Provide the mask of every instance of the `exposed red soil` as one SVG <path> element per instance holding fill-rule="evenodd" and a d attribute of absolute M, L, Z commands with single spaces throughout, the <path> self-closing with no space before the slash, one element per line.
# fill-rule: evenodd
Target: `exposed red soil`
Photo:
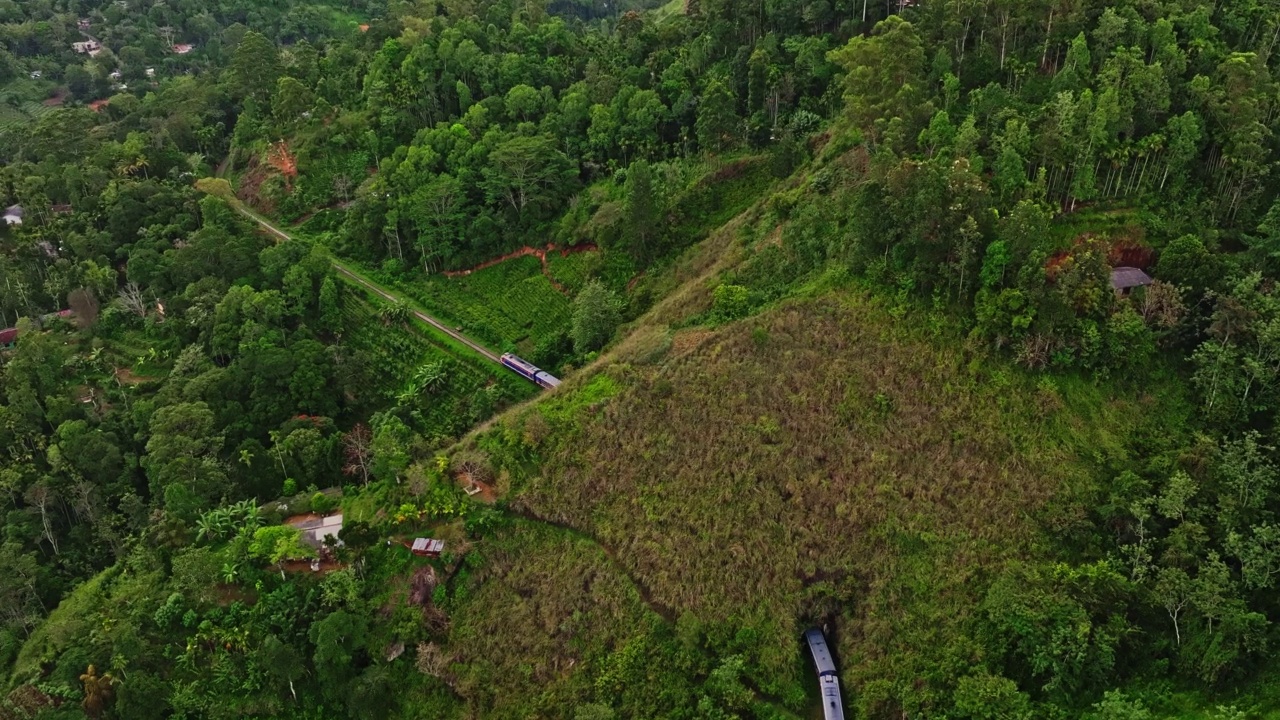
<path fill-rule="evenodd" d="M 493 504 L 497 499 L 497 494 L 495 489 L 489 484 L 479 481 L 472 481 L 471 483 L 481 490 L 474 497 L 487 504 Z M 466 487 L 466 482 L 463 487 Z"/>
<path fill-rule="evenodd" d="M 285 179 L 287 189 L 292 189 L 292 181 L 298 174 L 297 161 L 296 156 L 292 154 L 286 141 L 281 141 L 270 146 L 266 155 L 266 163 L 280 172 Z"/>
<path fill-rule="evenodd" d="M 215 587 L 218 605 L 224 607 L 228 606 L 237 601 L 241 602 L 247 605 L 254 605 L 257 601 L 257 593 L 234 584 L 218 583 Z"/>
<path fill-rule="evenodd" d="M 1045 264 L 1046 274 L 1050 281 L 1054 281 L 1064 265 L 1072 258 L 1076 251 L 1094 242 L 1106 243 L 1107 260 L 1110 267 L 1135 267 L 1147 270 L 1154 262 L 1155 256 L 1154 249 L 1145 244 L 1141 228 L 1126 228 L 1120 231 L 1101 236 L 1091 232 L 1081 234 L 1073 240 L 1071 247 L 1056 252 L 1048 258 Z"/>
<path fill-rule="evenodd" d="M 149 379 L 138 375 L 127 367 L 120 367 L 115 370 L 114 375 L 119 382 L 126 385 L 137 385 L 148 381 Z"/>
<path fill-rule="evenodd" d="M 46 107 L 57 107 L 63 105 L 66 99 L 69 95 L 68 91 L 64 89 L 59 89 L 56 94 L 52 97 L 46 99 L 41 103 Z"/>
<path fill-rule="evenodd" d="M 513 252 L 497 257 L 465 270 L 447 271 L 442 274 L 449 278 L 464 277 L 474 272 L 492 267 L 509 260 L 527 256 L 536 256 L 540 261 L 543 273 L 551 284 L 559 291 L 567 294 L 566 289 L 551 276 L 547 264 L 547 252 L 559 252 L 562 257 L 567 257 L 571 254 L 598 250 L 597 246 L 591 243 L 576 245 L 557 249 L 553 243 L 548 243 L 545 248 L 536 248 L 529 246 L 525 246 Z"/>
<path fill-rule="evenodd" d="M 266 202 L 259 196 L 259 190 L 263 182 L 269 177 L 271 168 L 265 163 L 259 162 L 258 157 L 252 156 L 246 170 L 239 179 L 236 196 L 260 212 L 269 215 L 274 214 L 274 207 L 272 203 Z"/>
<path fill-rule="evenodd" d="M 698 184 L 702 186 L 706 186 L 720 183 L 739 178 L 750 168 L 754 161 L 750 158 L 743 158 L 727 163 L 712 173 L 710 173 L 700 180 Z"/>
<path fill-rule="evenodd" d="M 452 476 L 457 484 L 465 490 L 469 490 L 473 486 L 479 489 L 479 492 L 470 496 L 487 504 L 491 504 L 497 501 L 497 492 L 491 484 L 478 479 L 474 473 L 466 469 L 464 469 Z"/>

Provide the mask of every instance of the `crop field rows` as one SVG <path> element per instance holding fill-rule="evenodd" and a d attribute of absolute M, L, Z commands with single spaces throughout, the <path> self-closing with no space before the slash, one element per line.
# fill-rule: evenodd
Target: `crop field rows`
<path fill-rule="evenodd" d="M 566 329 L 569 325 L 571 300 L 558 291 L 542 273 L 539 259 L 523 256 L 460 278 L 435 277 L 419 280 L 402 280 L 394 284 L 431 314 L 458 325 L 468 334 L 501 350 L 527 351 L 541 339 Z M 571 281 L 577 271 L 572 264 L 566 263 L 563 267 Z"/>
<path fill-rule="evenodd" d="M 2 132 L 16 129 L 30 122 L 31 117 L 19 109 L 8 104 L 0 104 L 0 132 Z"/>
<path fill-rule="evenodd" d="M 407 378 L 416 369 L 426 363 L 441 361 L 453 363 L 459 373 L 471 381 L 466 384 L 484 384 L 493 374 L 486 368 L 468 358 L 461 358 L 446 348 L 440 347 L 419 333 L 385 326 L 378 317 L 376 308 L 368 299 L 349 294 L 344 301 L 343 314 L 347 342 L 365 353 L 374 364 L 381 378 Z M 396 383 L 392 382 L 392 393 Z"/>
<path fill-rule="evenodd" d="M 598 255 L 594 253 L 575 253 L 565 256 L 556 252 L 547 254 L 547 270 L 551 277 L 564 288 L 569 295 L 574 295 L 586 284 L 591 264 L 595 262 Z"/>

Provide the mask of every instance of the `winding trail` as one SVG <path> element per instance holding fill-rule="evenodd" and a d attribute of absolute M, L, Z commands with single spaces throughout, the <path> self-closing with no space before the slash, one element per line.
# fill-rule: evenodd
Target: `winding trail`
<path fill-rule="evenodd" d="M 655 599 L 650 588 L 632 573 L 623 562 L 615 549 L 600 538 L 566 523 L 543 517 L 526 508 L 512 507 L 507 510 L 524 521 L 545 525 L 556 529 L 572 537 L 589 543 L 600 549 L 619 574 L 627 579 L 636 590 L 642 603 L 650 610 L 674 626 L 678 618 L 678 613 L 672 608 Z"/>
<path fill-rule="evenodd" d="M 410 302 L 380 286 L 335 259 L 331 259 L 334 269 L 349 280 L 363 287 L 388 301 L 402 303 L 409 307 L 412 315 L 420 321 L 436 329 L 469 348 L 489 361 L 504 368 L 498 354 L 454 329 L 447 326 L 437 319 L 419 310 Z M 254 221 L 268 232 L 283 240 L 291 240 L 292 236 L 277 227 L 264 218 L 251 211 L 240 203 L 230 203 L 241 214 Z"/>

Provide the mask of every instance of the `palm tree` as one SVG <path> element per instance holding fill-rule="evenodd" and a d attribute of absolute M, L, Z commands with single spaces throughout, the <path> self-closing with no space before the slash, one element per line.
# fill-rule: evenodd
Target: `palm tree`
<path fill-rule="evenodd" d="M 256 528 L 261 522 L 256 503 L 250 499 L 245 499 L 235 504 L 230 508 L 230 512 L 244 525 Z"/>
<path fill-rule="evenodd" d="M 196 541 L 199 542 L 206 540 L 212 540 L 215 533 L 215 527 L 208 514 L 199 517 L 196 522 L 197 533 L 196 536 Z"/>
<path fill-rule="evenodd" d="M 222 571 L 222 577 L 224 582 L 228 584 L 232 584 L 236 582 L 239 572 L 239 564 L 229 562 L 223 564 Z"/>
<path fill-rule="evenodd" d="M 443 387 L 448 382 L 448 374 L 443 362 L 436 362 L 423 365 L 416 370 L 413 376 L 413 383 L 419 387 L 421 392 L 428 393 L 433 393 Z"/>
<path fill-rule="evenodd" d="M 230 531 L 234 523 L 234 519 L 230 510 L 226 508 L 219 508 L 208 513 L 214 525 L 218 539 L 224 536 Z"/>
<path fill-rule="evenodd" d="M 448 381 L 448 373 L 445 366 L 441 361 L 420 366 L 409 379 L 404 388 L 397 396 L 397 401 L 402 405 L 410 404 L 419 397 L 425 394 L 432 394 L 444 387 Z"/>
<path fill-rule="evenodd" d="M 384 306 L 380 309 L 378 314 L 380 319 L 385 326 L 398 325 L 402 325 L 408 322 L 411 312 L 407 304 L 403 302 L 396 302 L 395 304 Z"/>

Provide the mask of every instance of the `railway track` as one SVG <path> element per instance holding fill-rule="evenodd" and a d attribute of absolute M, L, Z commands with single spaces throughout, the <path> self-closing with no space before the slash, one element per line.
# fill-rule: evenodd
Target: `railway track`
<path fill-rule="evenodd" d="M 447 326 L 437 319 L 410 306 L 411 314 L 422 322 L 436 329 L 469 348 L 487 360 L 505 368 L 498 354 L 454 329 Z M 335 260 L 331 260 L 333 266 L 336 271 L 351 281 L 362 286 L 377 295 L 391 302 L 404 302 L 401 297 L 387 290 Z M 291 240 L 292 236 L 281 230 L 265 219 L 244 207 L 239 203 L 232 203 L 236 210 L 259 225 L 268 232 L 283 240 Z"/>

